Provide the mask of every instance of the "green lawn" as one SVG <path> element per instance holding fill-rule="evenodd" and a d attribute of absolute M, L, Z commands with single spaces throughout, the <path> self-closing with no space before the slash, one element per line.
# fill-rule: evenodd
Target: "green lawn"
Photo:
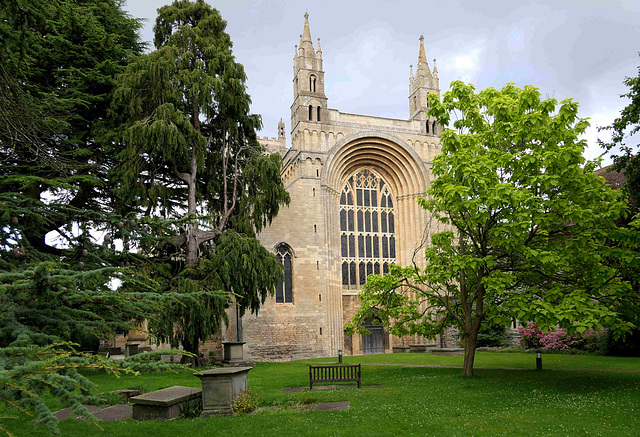
<path fill-rule="evenodd" d="M 526 436 L 573 435 L 640 436 L 640 373 L 614 373 L 571 371 L 478 369 L 473 379 L 461 379 L 459 369 L 391 366 L 374 364 L 403 364 L 452 366 L 461 365 L 462 357 L 439 357 L 428 354 L 388 354 L 371 356 L 345 357 L 345 362 L 373 364 L 363 366 L 363 385 L 385 385 L 381 388 L 284 393 L 281 388 L 308 385 L 307 364 L 336 361 L 330 358 L 280 363 L 259 363 L 249 374 L 249 386 L 257 395 L 262 406 L 278 405 L 284 408 L 276 412 L 164 422 L 138 422 L 102 423 L 103 433 L 93 424 L 64 421 L 60 426 L 63 436 L 218 436 L 365 436 Z M 122 388 L 139 388 L 153 390 L 173 385 L 199 386 L 199 381 L 188 370 L 177 373 L 147 374 L 138 377 L 126 376 L 119 378 L 93 373 L 89 377 L 104 391 Z M 640 370 L 640 359 L 590 356 L 544 354 L 543 359 L 545 368 L 585 370 Z M 479 352 L 476 359 L 476 366 L 526 368 L 535 367 L 535 354 Z M 303 411 L 298 407 L 310 402 L 351 401 L 350 410 L 338 412 Z M 9 429 L 22 436 L 45 436 L 44 430 L 32 431 L 25 422 L 4 423 Z"/>

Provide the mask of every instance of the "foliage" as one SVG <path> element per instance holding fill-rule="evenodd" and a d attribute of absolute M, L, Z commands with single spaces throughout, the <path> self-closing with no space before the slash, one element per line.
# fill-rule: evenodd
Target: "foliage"
<path fill-rule="evenodd" d="M 164 298 L 148 293 L 125 293 L 112 289 L 115 282 L 134 275 L 134 270 L 121 267 L 136 261 L 137 256 L 113 244 L 127 233 L 122 216 L 116 214 L 106 179 L 107 170 L 113 166 L 112 156 L 104 153 L 96 134 L 106 118 L 116 74 L 123 71 L 128 59 L 143 50 L 138 38 L 139 22 L 126 14 L 117 0 L 0 0 L 0 223 L 0 403 L 0 408 L 14 406 L 22 411 L 36 413 L 36 425 L 45 425 L 49 432 L 58 433 L 57 422 L 40 396 L 46 391 L 81 414 L 89 415 L 81 403 L 89 397 L 92 386 L 77 370 L 88 368 L 123 373 L 118 364 L 77 351 L 77 343 L 90 344 L 101 338 L 111 337 L 116 330 L 131 327 Z"/>
<path fill-rule="evenodd" d="M 638 77 L 625 77 L 624 84 L 629 88 L 629 92 L 620 96 L 631 100 L 621 112 L 619 117 L 615 119 L 611 125 L 600 129 L 611 131 L 612 135 L 610 142 L 599 141 L 601 147 L 610 152 L 614 160 L 613 170 L 622 172 L 626 178 L 625 188 L 630 197 L 631 206 L 634 213 L 638 213 L 640 206 L 640 143 L 630 144 L 638 141 L 640 129 L 640 65 L 638 71 Z"/>
<path fill-rule="evenodd" d="M 524 327 L 518 329 L 521 335 L 521 339 L 520 341 L 523 347 L 527 349 L 535 349 L 537 350 L 541 348 L 541 339 L 543 336 L 542 330 L 532 323 L 531 323 Z"/>
<path fill-rule="evenodd" d="M 231 410 L 233 414 L 244 413 L 249 413 L 253 411 L 257 408 L 257 396 L 251 391 L 246 391 L 238 394 L 234 400 L 231 406 Z"/>
<path fill-rule="evenodd" d="M 589 330 L 582 333 L 576 332 L 569 332 L 561 327 L 552 331 L 544 332 L 531 323 L 526 326 L 518 329 L 522 336 L 520 341 L 523 347 L 548 352 L 582 351 L 601 354 L 605 354 L 609 337 L 607 329 L 596 330 Z"/>
<path fill-rule="evenodd" d="M 193 2 L 181 0 L 159 9 L 154 29 L 156 50 L 136 58 L 118 79 L 111 113 L 115 129 L 105 132 L 105 140 L 109 141 L 118 162 L 111 175 L 123 213 L 139 215 L 149 237 L 139 236 L 142 242 L 140 248 L 148 257 L 141 270 L 148 278 L 146 286 L 160 291 L 190 295 L 185 301 L 166 306 L 157 316 L 150 319 L 149 328 L 159 341 L 168 341 L 198 355 L 199 342 L 211 337 L 226 320 L 226 308 L 234 301 L 242 315 L 247 308 L 256 313 L 269 292 L 274 291 L 281 268 L 274 256 L 261 247 L 255 236 L 277 213 L 280 205 L 290 200 L 280 178 L 280 155 L 266 155 L 257 141 L 255 132 L 261 125 L 260 117 L 249 113 L 250 98 L 246 92 L 244 68 L 233 57 L 230 38 L 219 12 L 200 0 Z M 139 282 L 125 283 L 125 289 L 137 290 L 141 286 Z"/>
<path fill-rule="evenodd" d="M 593 173 L 595 162 L 586 162 L 582 156 L 586 143 L 579 138 L 589 124 L 577 116 L 578 104 L 568 99 L 558 104 L 555 99 L 541 100 L 539 91 L 530 85 L 520 89 L 509 83 L 500 91 L 490 88 L 476 94 L 474 87 L 455 81 L 441 100 L 434 93 L 429 96 L 429 113 L 440 125 L 454 127 L 442 133 L 442 152 L 433 161 L 433 180 L 425 198 L 418 201 L 440 224 L 431 223 L 431 244 L 425 249 L 426 267 L 421 268 L 417 262 L 410 267 L 392 266 L 388 275 L 370 277 L 360 296 L 362 306 L 353 319 L 355 324 L 374 315 L 390 324 L 390 332 L 396 335 L 416 334 L 431 338 L 448 326 L 456 326 L 463 336 L 465 359 L 463 375 L 471 377 L 478 332 L 483 322 L 507 325 L 513 318 L 524 322 L 533 321 L 544 330 L 559 325 L 570 331 L 584 332 L 605 325 L 617 332 L 629 331 L 632 324 L 619 318 L 617 310 L 629 295 L 629 285 L 619 278 L 619 269 L 635 266 L 635 255 L 626 245 L 637 244 L 637 235 L 615 226 L 614 221 L 625 212 L 625 203 Z M 624 243 L 606 245 L 611 238 Z"/>
<path fill-rule="evenodd" d="M 119 368 L 118 364 L 100 357 L 76 352 L 73 344 L 64 342 L 53 343 L 45 346 L 40 346 L 28 343 L 29 338 L 25 336 L 9 346 L 0 348 L 0 402 L 7 408 L 12 407 L 33 417 L 31 413 L 35 413 L 36 424 L 44 426 L 53 434 L 58 434 L 57 420 L 51 413 L 42 397 L 43 393 L 47 392 L 71 406 L 76 414 L 94 420 L 82 403 L 91 398 L 91 393 L 96 389 L 88 379 L 78 372 L 79 369 L 100 369 L 114 374 L 133 371 Z"/>
<path fill-rule="evenodd" d="M 640 128 L 640 65 L 638 71 L 638 77 L 625 77 L 624 84 L 630 89 L 627 93 L 620 96 L 631 100 L 611 125 L 598 129 L 610 131 L 612 135 L 610 142 L 599 141 L 600 146 L 609 152 L 614 161 L 611 171 L 621 172 L 625 179 L 624 190 L 628 198 L 631 213 L 628 218 L 621 220 L 621 225 L 627 226 L 633 231 L 637 232 L 640 225 L 640 218 L 638 214 L 640 210 L 640 143 L 638 143 Z M 640 356 L 640 329 L 636 328 L 640 325 L 640 294 L 636 292 L 636 299 L 630 299 L 627 305 L 620 309 L 622 317 L 636 325 L 636 327 L 626 339 L 615 338 L 611 336 L 609 343 L 609 352 L 618 355 L 625 355 Z M 630 268 L 621 272 L 635 290 L 640 290 L 640 279 L 637 268 Z"/>
<path fill-rule="evenodd" d="M 478 332 L 477 342 L 476 344 L 477 348 L 482 347 L 504 347 L 508 346 L 508 331 L 506 326 L 499 324 L 491 324 L 485 323 L 480 328 Z"/>
<path fill-rule="evenodd" d="M 636 328 L 630 334 L 623 338 L 616 338 L 610 334 L 607 339 L 607 355 L 630 357 L 640 357 L 640 329 Z"/>
<path fill-rule="evenodd" d="M 196 418 L 201 416 L 203 407 L 201 399 L 197 398 L 197 399 L 188 400 L 183 403 L 179 406 L 180 413 L 180 417 L 184 419 Z"/>

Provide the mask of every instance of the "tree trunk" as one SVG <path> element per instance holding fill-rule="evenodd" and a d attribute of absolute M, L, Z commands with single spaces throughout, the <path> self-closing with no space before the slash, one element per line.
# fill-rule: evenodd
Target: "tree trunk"
<path fill-rule="evenodd" d="M 186 364 L 190 363 L 192 367 L 197 367 L 203 365 L 200 359 L 199 348 L 199 341 L 196 340 L 193 342 L 185 340 L 183 343 L 183 347 L 185 351 L 192 353 L 196 356 L 194 357 L 189 357 L 183 356 L 181 363 Z"/>
<path fill-rule="evenodd" d="M 463 368 L 462 377 L 473 377 L 473 370 L 478 331 L 475 327 L 472 327 L 470 333 L 465 337 L 465 341 L 464 345 L 465 347 Z"/>

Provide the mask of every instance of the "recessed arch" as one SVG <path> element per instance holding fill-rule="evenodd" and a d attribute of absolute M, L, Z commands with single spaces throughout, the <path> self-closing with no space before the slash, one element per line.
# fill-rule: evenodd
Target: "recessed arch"
<path fill-rule="evenodd" d="M 423 162 L 414 150 L 410 148 L 400 139 L 390 134 L 385 133 L 365 131 L 342 138 L 330 151 L 325 164 L 322 169 L 321 184 L 330 188 L 336 192 L 340 192 L 346 178 L 361 168 L 369 168 L 378 173 L 389 183 L 396 196 L 415 194 L 424 194 L 429 184 L 429 175 Z"/>

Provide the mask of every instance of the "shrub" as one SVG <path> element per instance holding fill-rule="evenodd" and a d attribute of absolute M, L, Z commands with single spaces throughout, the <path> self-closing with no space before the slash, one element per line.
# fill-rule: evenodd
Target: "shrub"
<path fill-rule="evenodd" d="M 195 418 L 199 417 L 202 413 L 202 400 L 198 398 L 187 401 L 183 403 L 179 407 L 180 413 L 180 417 L 184 419 Z"/>
<path fill-rule="evenodd" d="M 528 326 L 518 329 L 522 336 L 521 340 L 521 345 L 528 349 L 534 349 L 549 352 L 588 352 L 600 354 L 606 353 L 607 345 L 607 330 L 603 329 L 598 331 L 590 330 L 582 334 L 575 332 L 571 333 L 562 327 L 558 329 L 544 333 L 534 324 L 529 324 Z"/>
<path fill-rule="evenodd" d="M 539 349 L 541 346 L 541 339 L 543 335 L 541 330 L 533 324 L 530 324 L 525 327 L 520 328 L 519 331 L 521 335 L 520 341 L 522 346 L 526 349 Z"/>
<path fill-rule="evenodd" d="M 478 333 L 476 347 L 504 347 L 508 346 L 507 335 L 507 330 L 506 326 L 492 324 L 482 325 Z"/>
<path fill-rule="evenodd" d="M 231 406 L 231 410 L 233 414 L 242 413 L 249 413 L 257 408 L 257 399 L 254 393 L 250 391 L 240 393 L 237 397 L 236 397 Z"/>

